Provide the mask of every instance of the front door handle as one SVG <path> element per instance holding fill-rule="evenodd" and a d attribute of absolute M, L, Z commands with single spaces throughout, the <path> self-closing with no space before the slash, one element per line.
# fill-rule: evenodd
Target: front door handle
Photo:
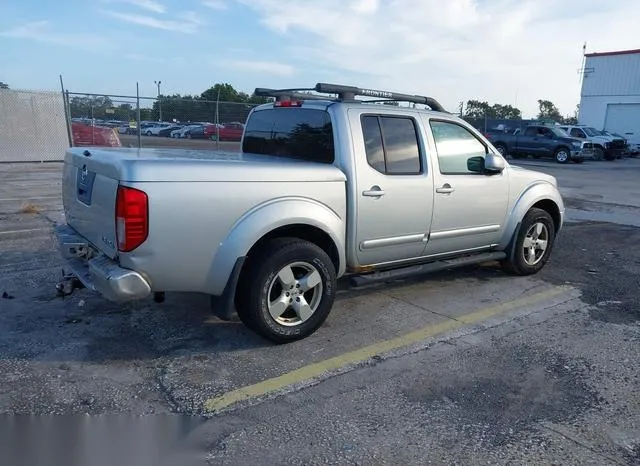
<path fill-rule="evenodd" d="M 436 192 L 438 193 L 445 194 L 449 194 L 454 192 L 455 190 L 455 188 L 451 187 L 452 186 L 447 183 L 445 183 L 442 187 L 438 188 L 436 188 Z"/>
<path fill-rule="evenodd" d="M 378 198 L 385 195 L 385 191 L 383 191 L 380 187 L 376 185 L 371 187 L 370 190 L 362 191 L 362 195 L 366 197 L 374 197 Z"/>

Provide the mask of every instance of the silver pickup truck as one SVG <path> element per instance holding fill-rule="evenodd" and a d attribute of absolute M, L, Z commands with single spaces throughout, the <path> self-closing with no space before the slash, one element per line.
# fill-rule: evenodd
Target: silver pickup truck
<path fill-rule="evenodd" d="M 433 98 L 320 83 L 309 93 L 290 90 L 255 89 L 257 94 L 274 97 L 274 102 L 255 107 L 248 117 L 240 151 L 234 153 L 168 149 L 131 149 L 71 148 L 66 152 L 63 180 L 63 199 L 66 224 L 57 228 L 60 248 L 69 265 L 64 282 L 57 284 L 60 291 L 83 286 L 119 303 L 151 297 L 161 303 L 165 292 L 196 292 L 211 295 L 214 312 L 227 320 L 235 310 L 247 327 L 278 344 L 307 337 L 323 324 L 333 305 L 338 278 L 347 276 L 354 287 L 475 263 L 499 260 L 508 272 L 521 275 L 537 273 L 548 261 L 554 241 L 563 223 L 564 208 L 555 177 L 509 165 L 493 146 L 473 127 L 446 111 Z M 379 105 L 385 100 L 408 102 L 426 107 Z"/>

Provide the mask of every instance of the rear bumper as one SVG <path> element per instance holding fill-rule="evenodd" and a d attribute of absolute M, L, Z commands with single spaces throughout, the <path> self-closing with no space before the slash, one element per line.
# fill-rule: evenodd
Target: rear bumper
<path fill-rule="evenodd" d="M 121 303 L 145 298 L 151 294 L 151 287 L 147 280 L 140 274 L 132 270 L 123 268 L 115 261 L 93 249 L 87 240 L 66 224 L 56 228 L 56 233 L 59 249 L 68 266 L 68 271 L 80 281 L 88 289 L 99 293 L 110 301 Z"/>

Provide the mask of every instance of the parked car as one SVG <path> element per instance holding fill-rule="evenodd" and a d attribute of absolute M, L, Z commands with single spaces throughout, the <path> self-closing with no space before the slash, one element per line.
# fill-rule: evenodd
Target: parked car
<path fill-rule="evenodd" d="M 220 141 L 240 141 L 242 137 L 244 129 L 244 125 L 241 123 L 229 123 L 222 125 L 210 125 L 205 128 L 205 137 L 209 139 L 215 140 L 219 138 Z"/>
<path fill-rule="evenodd" d="M 204 125 L 199 125 L 192 128 L 184 132 L 184 137 L 190 139 L 210 139 L 211 135 L 215 133 L 215 125 L 211 124 L 202 124 Z"/>
<path fill-rule="evenodd" d="M 570 137 L 564 132 L 552 126 L 540 125 L 530 125 L 522 130 L 518 129 L 513 134 L 498 132 L 487 133 L 488 138 L 499 152 L 504 155 L 508 154 L 514 158 L 520 158 L 529 155 L 536 157 L 552 157 L 559 163 L 565 164 L 569 162 L 582 163 L 586 154 L 591 154 L 592 148 L 590 144 L 584 145 L 582 140 Z"/>
<path fill-rule="evenodd" d="M 198 127 L 203 125 L 199 124 L 189 124 L 185 126 L 180 129 L 175 130 L 170 133 L 170 137 L 175 138 L 185 138 L 187 133 L 191 130 Z"/>
<path fill-rule="evenodd" d="M 289 90 L 258 90 L 254 93 L 284 99 L 252 108 L 246 124 L 241 153 L 149 148 L 134 151 L 93 148 L 88 151 L 70 148 L 65 155 L 62 191 L 66 223 L 57 228 L 59 246 L 69 266 L 67 280 L 57 286 L 64 294 L 82 285 L 117 303 L 153 297 L 162 302 L 165 292 L 193 292 L 211 294 L 214 311 L 227 320 L 235 306 L 243 323 L 264 337 L 282 343 L 305 338 L 321 326 L 331 310 L 337 290 L 337 277 L 348 276 L 355 287 L 486 261 L 500 261 L 508 272 L 518 275 L 536 274 L 548 261 L 566 211 L 554 176 L 511 166 L 475 128 L 444 109 L 433 98 L 318 83 L 316 98 Z M 378 96 L 427 105 L 433 110 L 372 104 L 356 100 L 354 96 Z"/>
<path fill-rule="evenodd" d="M 572 137 L 576 138 L 583 141 L 587 141 L 592 143 L 594 147 L 594 153 L 593 158 L 596 160 L 613 160 L 621 157 L 626 149 L 626 143 L 624 138 L 619 138 L 602 134 L 601 132 L 592 127 L 576 125 L 561 125 L 560 128 Z"/>
<path fill-rule="evenodd" d="M 97 126 L 93 126 L 77 122 L 71 122 L 73 146 L 93 146 L 116 147 L 121 147 L 121 142 L 117 132 L 114 128 L 103 127 Z"/>
<path fill-rule="evenodd" d="M 174 125 L 176 124 L 165 127 L 159 130 L 157 135 L 161 137 L 170 137 L 170 136 L 173 131 L 179 130 L 184 127 L 181 125 Z"/>

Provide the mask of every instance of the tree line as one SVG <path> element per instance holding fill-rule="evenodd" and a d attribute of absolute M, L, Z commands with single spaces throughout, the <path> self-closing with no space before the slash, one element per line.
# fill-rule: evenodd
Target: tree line
<path fill-rule="evenodd" d="M 253 95 L 238 91 L 231 85 L 227 83 L 218 83 L 197 95 L 183 95 L 179 94 L 161 95 L 153 103 L 151 107 L 143 107 L 146 100 L 141 101 L 140 116 L 141 121 L 155 121 L 160 119 L 161 112 L 163 121 L 214 121 L 227 122 L 245 119 L 252 107 L 258 104 L 266 103 L 269 99 L 265 97 Z M 124 102 L 118 103 L 108 96 L 71 96 L 69 100 L 70 113 L 72 118 L 91 118 L 105 120 L 136 120 L 136 107 L 135 102 L 130 103 Z"/>
<path fill-rule="evenodd" d="M 162 110 L 162 121 L 215 121 L 216 117 L 221 122 L 242 121 L 254 105 L 265 103 L 271 99 L 260 96 L 252 95 L 236 90 L 230 83 L 217 83 L 198 95 L 181 94 L 161 95 L 159 99 L 153 101 L 152 107 L 140 107 L 140 120 L 158 120 Z M 69 103 L 72 118 L 92 118 L 99 119 L 136 120 L 135 103 L 114 103 L 109 96 L 72 96 Z M 490 104 L 486 101 L 470 100 L 460 105 L 460 116 L 466 119 L 523 119 L 521 110 L 511 105 Z M 538 102 L 539 112 L 536 118 L 540 120 L 568 124 L 577 124 L 578 107 L 571 116 L 563 116 L 553 102 L 541 98 Z M 0 82 L 0 89 L 9 89 L 6 83 Z M 397 105 L 397 102 L 388 102 L 389 105 Z"/>
<path fill-rule="evenodd" d="M 492 105 L 485 101 L 473 100 L 467 100 L 466 106 L 462 103 L 460 109 L 460 116 L 466 119 L 511 119 L 522 120 L 522 115 L 521 110 L 511 105 L 494 104 Z M 577 108 L 572 116 L 563 116 L 552 101 L 541 99 L 538 102 L 539 112 L 536 118 L 540 120 L 565 124 L 577 124 Z"/>

